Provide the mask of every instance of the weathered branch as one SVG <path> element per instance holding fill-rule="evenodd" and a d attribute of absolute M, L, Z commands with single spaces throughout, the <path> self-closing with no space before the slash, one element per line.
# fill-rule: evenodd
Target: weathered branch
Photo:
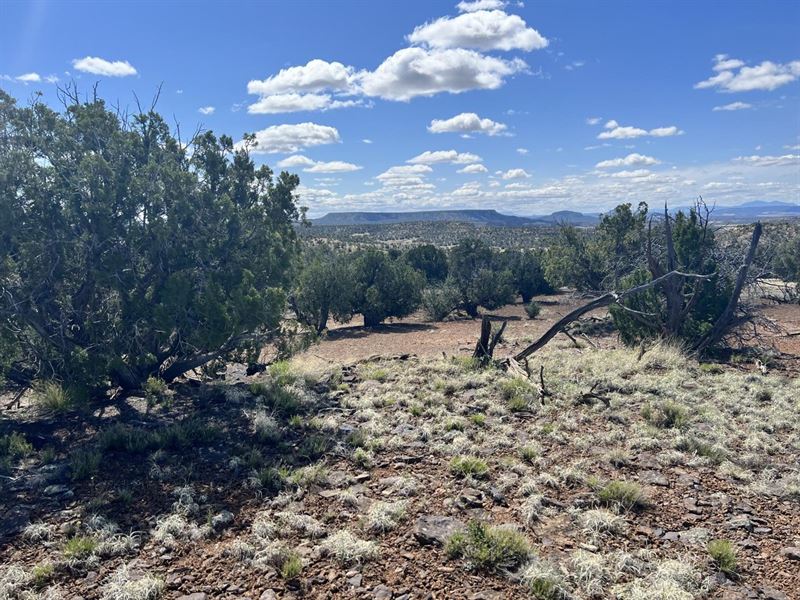
<path fill-rule="evenodd" d="M 622 292 L 610 292 L 599 297 L 583 306 L 572 311 L 563 317 L 549 329 L 535 342 L 513 357 L 518 362 L 522 361 L 545 345 L 569 324 L 588 312 L 614 303 L 618 303 L 628 297 L 642 292 L 652 288 L 676 277 L 702 279 L 710 279 L 712 275 L 693 274 L 676 271 L 672 271 L 654 279 L 647 283 L 636 286 Z"/>
<path fill-rule="evenodd" d="M 732 322 L 739 300 L 742 290 L 747 279 L 747 275 L 754 258 L 762 231 L 762 224 L 759 222 L 755 224 L 749 249 L 739 270 L 735 286 L 725 309 L 707 335 L 705 335 L 695 347 L 693 351 L 697 354 L 701 354 L 704 350 L 720 341 L 728 330 Z"/>

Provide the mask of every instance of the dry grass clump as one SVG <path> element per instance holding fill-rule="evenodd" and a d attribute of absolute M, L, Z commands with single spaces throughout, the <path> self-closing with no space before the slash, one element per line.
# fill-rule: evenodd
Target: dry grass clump
<path fill-rule="evenodd" d="M 579 515 L 578 520 L 584 533 L 588 535 L 593 539 L 604 533 L 620 534 L 624 531 L 627 525 L 625 519 L 614 513 L 603 508 L 587 510 Z"/>
<path fill-rule="evenodd" d="M 476 478 L 482 478 L 486 476 L 488 472 L 488 466 L 486 462 L 478 457 L 470 456 L 458 456 L 451 459 L 450 468 L 455 475 L 463 477 L 468 476 Z"/>
<path fill-rule="evenodd" d="M 446 545 L 446 553 L 452 558 L 462 558 L 466 560 L 471 569 L 494 572 L 504 569 L 512 569 L 521 565 L 527 560 L 531 553 L 531 549 L 526 537 L 511 528 L 503 527 L 494 527 L 480 521 L 473 521 L 468 524 L 466 532 L 457 533 L 450 537 Z"/>
<path fill-rule="evenodd" d="M 162 579 L 146 574 L 133 572 L 127 566 L 123 566 L 111 576 L 109 581 L 104 587 L 102 600 L 156 600 L 162 596 L 165 587 Z"/>
<path fill-rule="evenodd" d="M 626 510 L 640 509 L 646 507 L 647 500 L 643 490 L 639 485 L 632 482 L 622 481 L 611 481 L 600 488 L 597 492 L 597 497 L 600 502 Z"/>
<path fill-rule="evenodd" d="M 670 559 L 663 561 L 647 576 L 634 579 L 632 582 L 615 586 L 612 590 L 614 594 L 622 600 L 692 600 L 701 594 L 702 576 L 693 565 L 684 560 L 674 560 Z"/>
<path fill-rule="evenodd" d="M 374 532 L 383 533 L 395 529 L 406 517 L 407 504 L 405 501 L 389 502 L 376 501 L 371 505 L 365 517 L 365 525 L 367 529 Z"/>
<path fill-rule="evenodd" d="M 343 565 L 350 565 L 356 563 L 360 563 L 377 558 L 379 553 L 376 542 L 362 540 L 356 537 L 350 531 L 342 530 L 328 537 L 321 545 L 322 551 L 331 556 L 338 562 Z"/>

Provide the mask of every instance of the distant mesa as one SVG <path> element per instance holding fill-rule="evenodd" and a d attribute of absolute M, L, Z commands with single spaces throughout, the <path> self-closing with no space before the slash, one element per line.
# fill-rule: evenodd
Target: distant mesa
<path fill-rule="evenodd" d="M 331 212 L 319 218 L 311 219 L 312 225 L 323 226 L 340 226 L 443 222 L 469 223 L 478 226 L 505 227 L 540 226 L 564 223 L 580 226 L 591 226 L 597 224 L 600 213 L 584 213 L 566 210 L 554 212 L 548 215 L 533 215 L 526 217 L 502 214 L 494 210 L 464 209 L 440 210 L 397 212 L 368 212 L 364 211 L 344 212 Z M 712 214 L 712 219 L 721 222 L 751 222 L 757 220 L 800 218 L 800 204 L 786 202 L 757 200 L 736 206 L 716 206 Z"/>

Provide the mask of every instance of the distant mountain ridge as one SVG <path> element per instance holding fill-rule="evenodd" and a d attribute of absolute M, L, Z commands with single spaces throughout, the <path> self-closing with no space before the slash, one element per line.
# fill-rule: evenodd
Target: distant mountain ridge
<path fill-rule="evenodd" d="M 581 226 L 591 226 L 598 222 L 600 213 L 585 213 L 564 210 L 545 215 L 532 215 L 528 217 L 502 214 L 495 210 L 471 209 L 454 209 L 452 210 L 438 210 L 399 212 L 368 212 L 364 211 L 342 212 L 332 212 L 316 219 L 311 219 L 312 224 L 322 226 L 369 225 L 426 222 L 454 222 L 469 223 L 478 226 L 515 227 L 537 225 L 551 225 L 555 223 L 568 223 Z M 800 218 L 800 204 L 775 201 L 753 201 L 741 205 L 728 207 L 720 206 L 714 207 L 712 219 L 716 221 L 733 222 L 745 222 L 759 219 Z M 684 207 L 670 211 L 688 210 Z"/>

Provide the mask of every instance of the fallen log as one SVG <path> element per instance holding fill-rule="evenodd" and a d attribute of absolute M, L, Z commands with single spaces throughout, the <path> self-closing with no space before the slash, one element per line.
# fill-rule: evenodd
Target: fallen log
<path fill-rule="evenodd" d="M 596 309 L 620 302 L 628 297 L 642 292 L 661 284 L 666 281 L 678 277 L 700 279 L 706 280 L 712 278 L 713 274 L 708 275 L 688 273 L 673 270 L 644 284 L 639 285 L 621 292 L 609 292 L 570 312 L 558 321 L 537 340 L 513 357 L 515 361 L 521 362 L 544 346 L 568 325 L 583 315 Z"/>

